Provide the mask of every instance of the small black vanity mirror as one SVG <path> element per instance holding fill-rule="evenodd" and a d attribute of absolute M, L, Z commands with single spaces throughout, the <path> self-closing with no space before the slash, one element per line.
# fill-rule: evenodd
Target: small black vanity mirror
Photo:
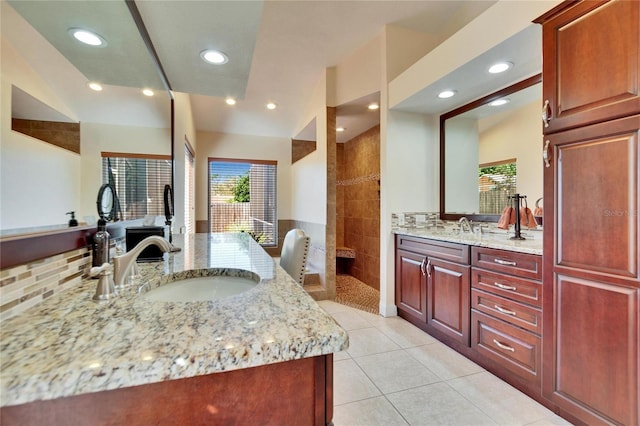
<path fill-rule="evenodd" d="M 115 196 L 115 192 L 113 191 L 113 187 L 109 184 L 103 184 L 100 188 L 98 193 L 97 202 L 97 208 L 99 217 L 103 220 L 107 222 L 115 218 L 116 207 Z"/>
<path fill-rule="evenodd" d="M 172 231 L 171 227 L 172 219 L 174 211 L 174 203 L 172 187 L 167 183 L 164 188 L 164 205 L 165 223 L 168 227 L 169 237 L 169 242 L 172 242 Z"/>

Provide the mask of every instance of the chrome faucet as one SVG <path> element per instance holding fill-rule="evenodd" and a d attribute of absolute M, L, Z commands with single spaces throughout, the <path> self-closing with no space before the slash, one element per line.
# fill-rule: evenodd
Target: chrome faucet
<path fill-rule="evenodd" d="M 122 255 L 113 258 L 115 287 L 123 287 L 125 279 L 140 253 L 146 248 L 151 245 L 155 245 L 165 252 L 169 252 L 176 251 L 176 248 L 164 238 L 156 235 L 150 236 L 139 242 L 133 249 Z"/>
<path fill-rule="evenodd" d="M 458 222 L 458 223 L 460 227 L 460 232 L 462 233 L 466 232 L 465 229 L 472 234 L 473 230 L 471 224 L 471 222 L 465 217 L 461 217 Z"/>

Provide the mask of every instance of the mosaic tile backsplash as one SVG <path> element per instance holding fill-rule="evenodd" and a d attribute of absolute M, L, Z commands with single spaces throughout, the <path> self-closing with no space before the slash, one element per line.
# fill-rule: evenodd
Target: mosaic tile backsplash
<path fill-rule="evenodd" d="M 14 316 L 41 302 L 52 295 L 78 285 L 82 282 L 83 278 L 87 277 L 91 266 L 91 253 L 89 248 L 82 248 L 6 269 L 0 271 L 0 321 Z"/>

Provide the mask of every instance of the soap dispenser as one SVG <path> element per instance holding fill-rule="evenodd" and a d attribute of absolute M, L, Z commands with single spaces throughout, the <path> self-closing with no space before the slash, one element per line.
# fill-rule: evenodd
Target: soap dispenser
<path fill-rule="evenodd" d="M 75 211 L 71 211 L 66 213 L 67 215 L 71 215 L 71 218 L 68 223 L 69 227 L 74 227 L 78 226 L 78 222 L 75 218 Z"/>
<path fill-rule="evenodd" d="M 93 254 L 92 266 L 97 267 L 109 262 L 110 236 L 106 229 L 106 221 L 102 219 L 98 219 L 98 226 L 96 234 L 94 235 Z"/>

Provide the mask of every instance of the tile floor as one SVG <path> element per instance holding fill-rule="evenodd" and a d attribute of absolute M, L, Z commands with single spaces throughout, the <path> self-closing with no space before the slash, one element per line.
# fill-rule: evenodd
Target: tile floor
<path fill-rule="evenodd" d="M 334 426 L 453 425 L 571 425 L 568 422 L 485 370 L 399 317 L 386 318 L 330 301 L 319 301 L 320 305 L 335 318 L 338 323 L 349 332 L 350 348 L 334 355 Z"/>

